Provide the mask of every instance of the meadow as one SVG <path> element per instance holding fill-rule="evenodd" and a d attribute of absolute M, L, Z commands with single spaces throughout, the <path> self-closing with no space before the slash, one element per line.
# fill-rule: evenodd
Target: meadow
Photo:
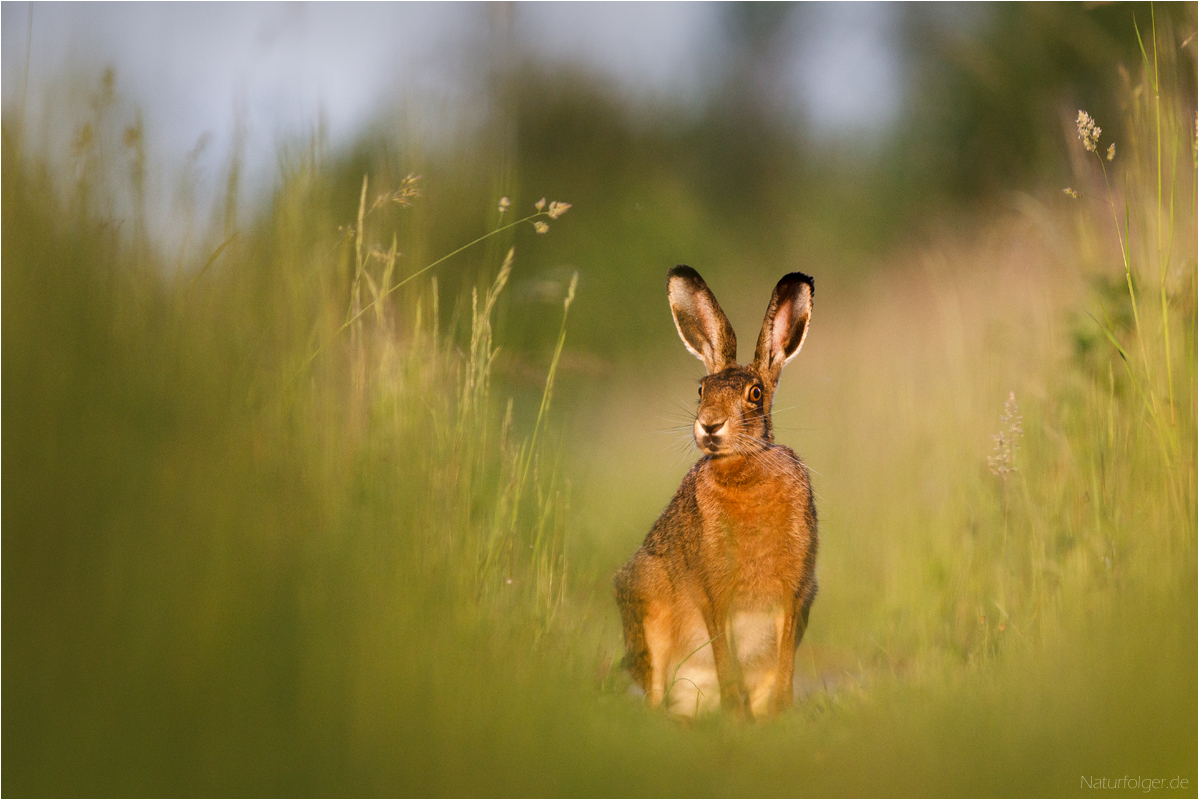
<path fill-rule="evenodd" d="M 1194 100 L 1177 91 L 1153 40 L 1121 99 L 1123 139 L 1070 130 L 1074 183 L 996 195 L 970 214 L 944 215 L 914 236 L 852 263 L 787 239 L 768 256 L 745 249 L 667 176 L 647 177 L 636 205 L 606 206 L 602 182 L 503 180 L 487 152 L 418 153 L 396 141 L 347 156 L 330 153 L 319 137 L 280 149 L 278 186 L 263 209 L 237 215 L 236 162 L 225 177 L 231 191 L 201 231 L 152 231 L 140 127 L 122 117 L 105 76 L 65 162 L 38 151 L 5 114 L 3 137 L 3 784 L 12 795 L 1045 795 L 1144 794 L 1120 778 L 1163 779 L 1152 794 L 1196 793 L 1196 440 L 1196 134 Z M 620 670 L 620 627 L 610 585 L 697 455 L 685 438 L 701 366 L 678 342 L 664 298 L 665 271 L 685 261 L 703 273 L 745 341 L 757 327 L 775 279 L 797 267 L 817 278 L 812 330 L 802 354 L 785 370 L 773 412 L 778 437 L 811 466 L 820 517 L 819 593 L 798 659 L 794 711 L 749 725 L 716 715 L 686 725 L 643 707 Z"/>

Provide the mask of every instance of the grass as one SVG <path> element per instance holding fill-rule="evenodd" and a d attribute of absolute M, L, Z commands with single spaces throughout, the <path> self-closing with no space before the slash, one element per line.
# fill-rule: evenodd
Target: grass
<path fill-rule="evenodd" d="M 717 715 L 683 727 L 627 696 L 610 575 L 638 544 L 689 465 L 656 430 L 686 417 L 698 365 L 679 347 L 573 374 L 571 302 L 585 303 L 588 276 L 552 287 L 552 304 L 505 305 L 543 241 L 532 228 L 556 207 L 497 225 L 492 198 L 477 219 L 402 170 L 379 169 L 346 185 L 318 144 L 288 152 L 273 202 L 236 235 L 224 201 L 204 247 L 165 257 L 138 208 L 146 161 L 136 146 L 104 150 L 105 84 L 72 172 L 14 147 L 20 133 L 3 129 L 3 463 L 4 776 L 9 794 L 793 795 L 1094 794 L 1081 780 L 1135 776 L 1189 781 L 1166 793 L 1193 794 L 1196 783 L 1196 243 L 1192 110 L 1160 85 L 1155 32 L 1116 161 L 1078 176 L 1085 197 L 1048 206 L 1028 195 L 995 207 L 992 218 L 899 252 L 869 277 L 821 270 L 812 337 L 781 381 L 775 428 L 812 465 L 821 518 L 820 591 L 796 665 L 802 697 L 792 713 L 748 727 Z M 770 285 L 702 268 L 739 331 L 756 330 Z M 421 225 L 452 212 L 474 220 L 468 246 L 435 252 Z M 551 346 L 505 353 L 500 334 L 519 315 Z M 1001 417 L 1012 394 L 1024 421 L 1018 434 Z M 588 224 L 582 208 L 554 227 Z M 662 302 L 661 338 L 676 340 Z M 1014 471 L 992 474 L 988 456 Z"/>

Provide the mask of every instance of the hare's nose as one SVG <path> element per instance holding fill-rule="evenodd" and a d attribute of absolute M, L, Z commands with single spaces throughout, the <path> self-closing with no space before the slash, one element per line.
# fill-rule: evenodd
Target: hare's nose
<path fill-rule="evenodd" d="M 713 435 L 724 425 L 725 421 L 723 420 L 712 424 L 710 424 L 699 422 L 700 426 L 706 434 L 710 436 Z"/>

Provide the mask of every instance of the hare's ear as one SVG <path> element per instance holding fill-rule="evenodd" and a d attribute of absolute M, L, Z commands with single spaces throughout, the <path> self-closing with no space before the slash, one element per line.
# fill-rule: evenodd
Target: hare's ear
<path fill-rule="evenodd" d="M 736 338 L 733 329 L 712 293 L 700 275 L 692 268 L 680 265 L 670 270 L 668 276 L 668 297 L 673 317 L 680 336 L 688 349 L 705 364 L 709 374 L 714 374 L 736 364 Z"/>
<path fill-rule="evenodd" d="M 772 384 L 777 384 L 783 366 L 799 352 L 807 332 L 811 314 L 814 291 L 814 283 L 811 277 L 802 273 L 796 272 L 784 276 L 778 283 L 773 292 L 756 348 L 753 363 L 761 375 Z"/>

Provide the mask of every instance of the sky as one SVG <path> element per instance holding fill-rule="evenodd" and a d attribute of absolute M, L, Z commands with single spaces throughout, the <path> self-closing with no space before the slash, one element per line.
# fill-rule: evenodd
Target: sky
<path fill-rule="evenodd" d="M 279 140 L 310 131 L 322 116 L 331 145 L 349 144 L 383 110 L 402 101 L 418 108 L 427 120 L 440 119 L 447 110 L 469 108 L 474 90 L 472 60 L 503 30 L 528 52 L 549 65 L 567 63 L 596 73 L 636 103 L 669 102 L 683 108 L 698 106 L 722 58 L 721 3 L 697 3 L 31 3 L 0 2 L 0 56 L 4 115 L 23 119 L 27 132 L 48 141 L 66 136 L 55 123 L 57 103 L 70 108 L 94 91 L 103 68 L 114 67 L 119 95 L 141 109 L 156 158 L 178 165 L 204 141 L 207 159 L 226 158 L 238 123 L 243 127 L 250 183 L 270 184 Z M 879 135 L 898 113 L 903 93 L 902 66 L 894 36 L 895 8 L 879 3 L 812 4 L 786 32 L 780 107 L 795 112 L 816 138 Z"/>

